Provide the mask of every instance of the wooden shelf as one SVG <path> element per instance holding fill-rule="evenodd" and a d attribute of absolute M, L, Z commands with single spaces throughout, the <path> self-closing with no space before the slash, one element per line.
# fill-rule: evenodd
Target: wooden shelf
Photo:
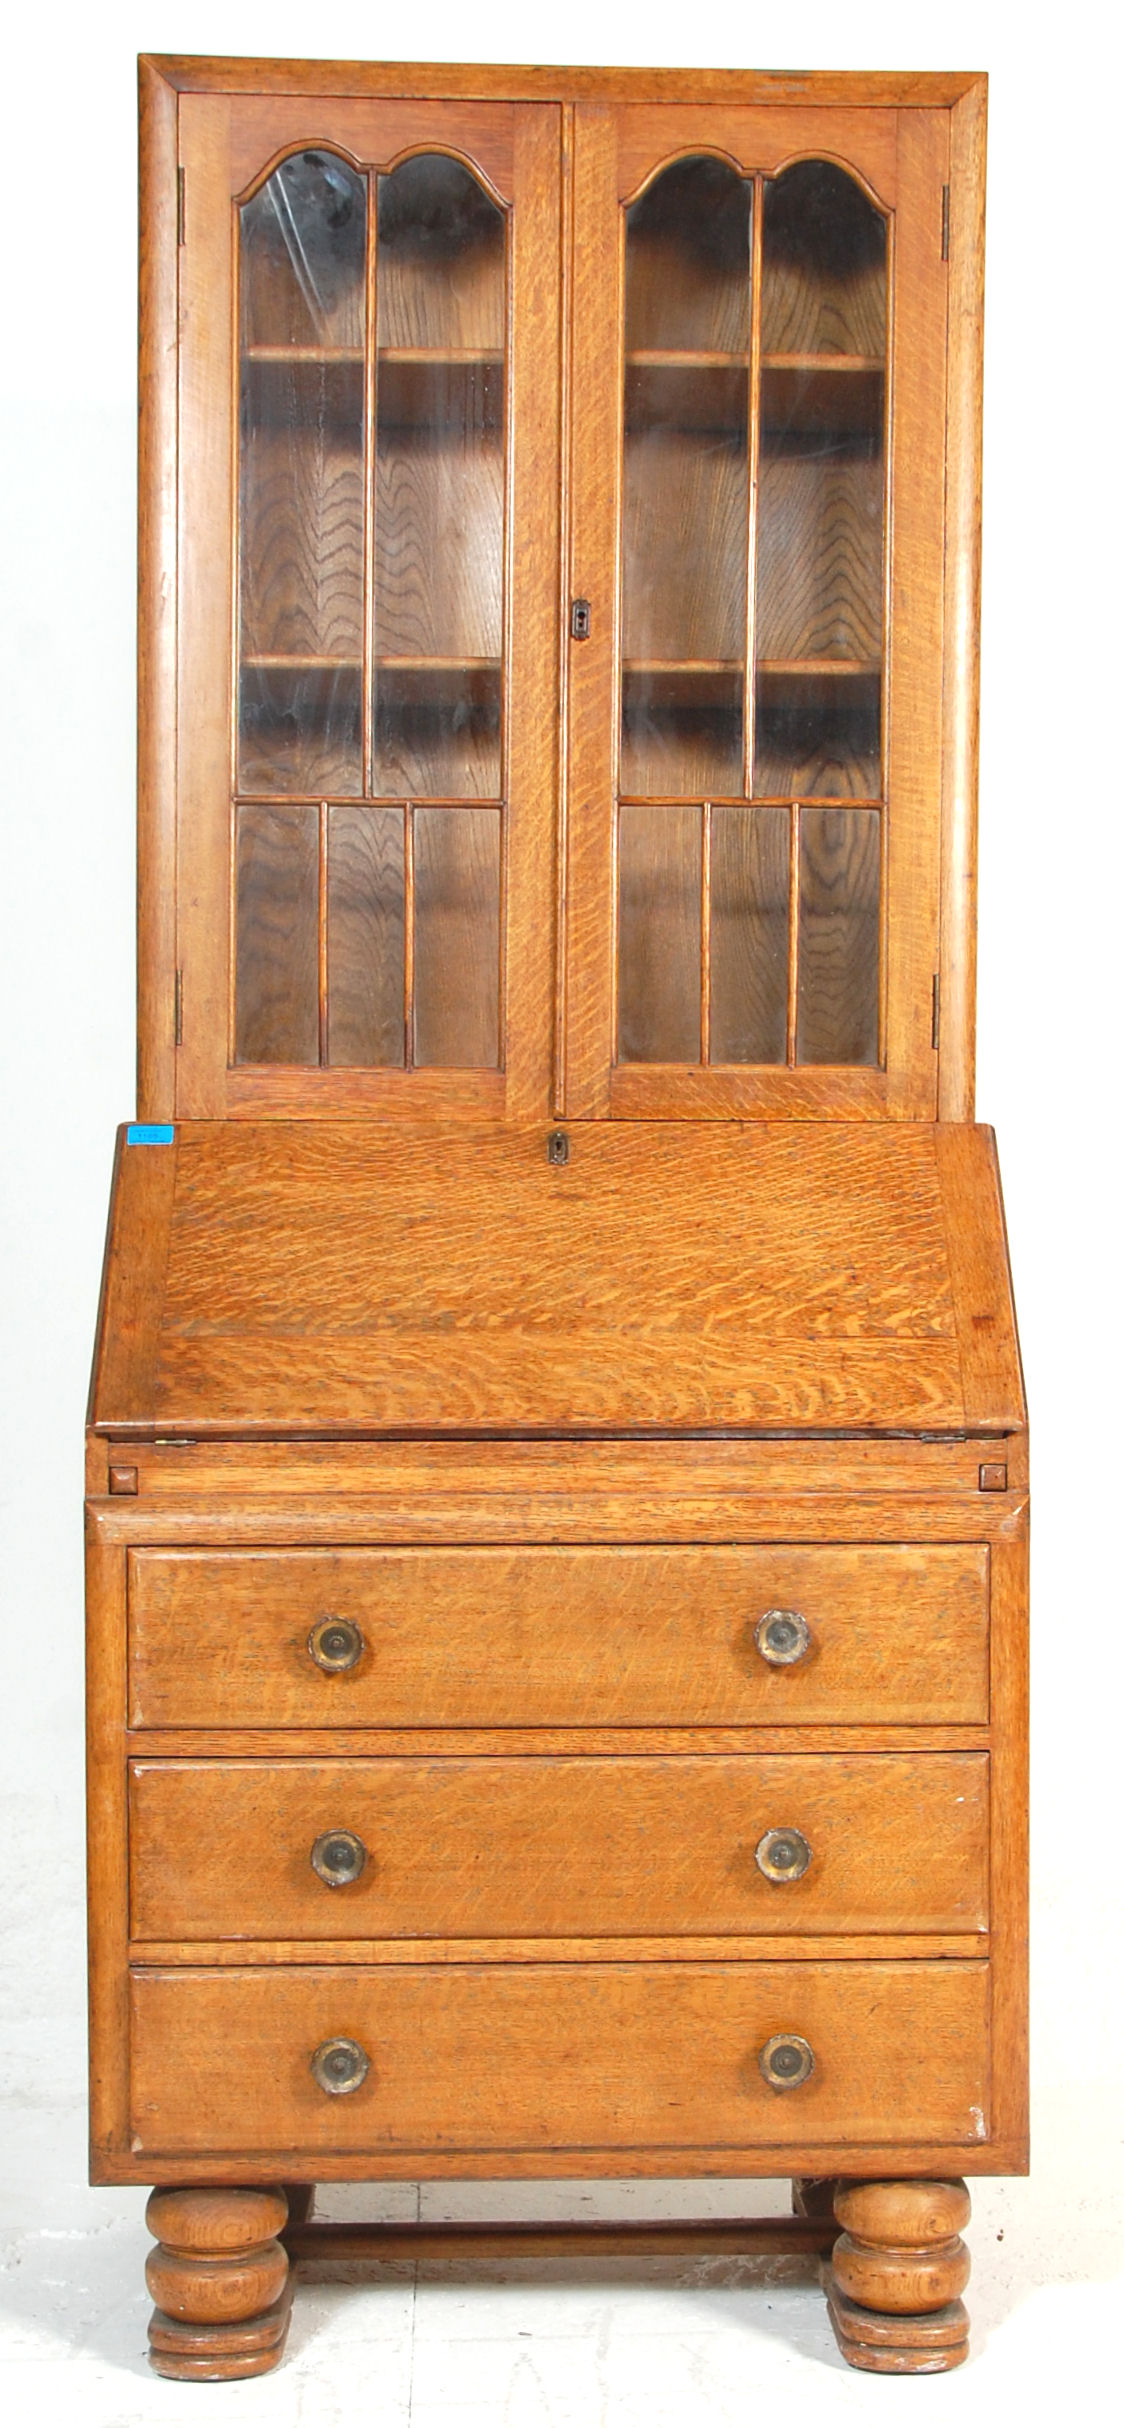
<path fill-rule="evenodd" d="M 885 368 L 884 357 L 874 356 L 815 353 L 774 353 L 761 355 L 761 371 L 789 371 L 826 372 L 848 375 L 882 373 Z"/>
<path fill-rule="evenodd" d="M 882 798 L 874 795 L 864 797 L 817 794 L 805 790 L 746 795 L 740 791 L 701 787 L 694 799 L 683 793 L 640 793 L 621 790 L 617 797 L 618 808 L 636 808 L 697 806 L 704 798 L 712 809 L 754 811 L 761 809 L 822 809 L 836 810 L 840 807 L 881 811 L 885 805 Z"/>
<path fill-rule="evenodd" d="M 661 677 L 710 677 L 717 675 L 741 676 L 744 671 L 742 660 L 677 660 L 625 658 L 621 664 L 625 675 L 637 675 Z"/>
<path fill-rule="evenodd" d="M 817 657 L 817 658 L 757 660 L 756 674 L 776 679 L 870 679 L 880 677 L 882 663 L 877 659 L 869 660 Z"/>
<path fill-rule="evenodd" d="M 625 361 L 628 367 L 669 369 L 712 370 L 748 369 L 749 357 L 747 353 L 688 349 L 633 349 L 626 352 Z"/>
<path fill-rule="evenodd" d="M 357 658 L 284 653 L 276 654 L 255 654 L 242 655 L 240 663 L 242 670 L 296 672 L 327 672 L 344 671 L 359 674 L 362 670 L 362 661 Z"/>
<path fill-rule="evenodd" d="M 299 345 L 252 345 L 243 351 L 241 359 L 247 364 L 281 366 L 305 364 L 326 366 L 364 364 L 366 351 L 361 347 L 323 347 Z"/>
<path fill-rule="evenodd" d="M 374 665 L 382 671 L 417 672 L 463 672 L 498 671 L 502 663 L 500 657 L 411 655 L 387 654 L 375 656 Z M 242 668 L 266 671 L 362 671 L 361 659 L 284 653 L 264 654 L 244 655 L 240 661 Z"/>
<path fill-rule="evenodd" d="M 378 671 L 408 673 L 426 672 L 439 673 L 465 673 L 498 672 L 502 664 L 500 657 L 407 655 L 401 654 L 376 655 L 374 663 Z"/>
<path fill-rule="evenodd" d="M 378 364 L 464 367 L 502 365 L 504 358 L 502 348 L 447 348 L 386 346 L 377 348 Z"/>

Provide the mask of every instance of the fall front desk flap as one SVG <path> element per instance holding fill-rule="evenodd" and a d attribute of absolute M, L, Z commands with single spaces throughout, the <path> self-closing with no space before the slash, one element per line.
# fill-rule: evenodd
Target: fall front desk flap
<path fill-rule="evenodd" d="M 519 1130 L 438 1124 L 182 1123 L 172 1131 L 124 1131 L 117 1161 L 90 1417 L 101 1431 L 138 1436 L 653 1433 L 711 1431 L 997 1433 L 1021 1429 L 1025 1419 L 993 1137 L 985 1127 L 799 1123 L 574 1125 L 559 1143 L 544 1126 Z"/>

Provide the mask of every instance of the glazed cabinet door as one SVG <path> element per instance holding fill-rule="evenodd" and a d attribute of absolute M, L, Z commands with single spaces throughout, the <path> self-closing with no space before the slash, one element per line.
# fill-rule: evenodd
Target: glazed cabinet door
<path fill-rule="evenodd" d="M 560 111 L 540 105 L 182 94 L 178 108 L 181 163 L 177 939 L 181 997 L 176 1106 L 180 1115 L 473 1112 L 500 1117 L 545 1110 L 549 1084 L 557 673 Z"/>
<path fill-rule="evenodd" d="M 570 1117 L 671 1118 L 765 1114 L 934 1116 L 936 1106 L 933 1000 L 938 951 L 946 268 L 942 255 L 942 189 L 948 178 L 947 114 L 920 110 L 579 105 L 575 144 L 571 618 L 563 1102 Z"/>

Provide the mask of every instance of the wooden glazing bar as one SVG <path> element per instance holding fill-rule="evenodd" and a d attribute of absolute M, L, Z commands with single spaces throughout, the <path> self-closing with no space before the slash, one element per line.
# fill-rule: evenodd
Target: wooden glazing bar
<path fill-rule="evenodd" d="M 377 413 L 377 255 L 378 219 L 377 176 L 372 172 L 368 177 L 366 252 L 366 323 L 364 357 L 364 518 L 363 595 L 362 754 L 364 792 L 370 795 L 374 785 L 374 573 Z"/>
<path fill-rule="evenodd" d="M 811 2260 L 831 2251 L 838 2232 L 833 2215 L 817 2218 L 791 2216 L 628 2223 L 608 2220 L 595 2224 L 568 2221 L 548 2226 L 532 2221 L 497 2226 L 483 2221 L 452 2225 L 423 2222 L 406 2226 L 309 2220 L 289 2226 L 283 2238 L 291 2260 L 341 2264 L 434 2261 L 623 2257 L 805 2255 Z"/>
<path fill-rule="evenodd" d="M 242 349 L 242 361 L 256 364 L 310 364 L 364 363 L 366 350 L 359 346 L 332 346 L 293 344 L 249 344 Z"/>
<path fill-rule="evenodd" d="M 177 107 L 174 94 L 149 58 L 139 61 L 141 223 L 138 466 L 141 518 L 138 575 L 138 689 L 137 768 L 139 829 L 137 948 L 137 1109 L 140 1120 L 169 1121 L 174 1114 L 176 1050 L 173 972 L 176 954 L 177 507 L 176 483 L 178 418 L 175 382 L 164 374 L 176 344 L 178 267 L 176 232 Z"/>
<path fill-rule="evenodd" d="M 329 809 L 326 799 L 318 804 L 318 919 L 317 936 L 318 958 L 318 1059 L 321 1067 L 327 1066 L 329 1054 L 328 885 Z"/>
<path fill-rule="evenodd" d="M 949 195 L 947 454 L 945 547 L 941 951 L 942 996 L 938 1110 L 942 1118 L 959 1122 L 973 1119 L 975 1054 L 976 832 L 979 732 L 980 490 L 982 466 L 982 350 L 984 287 L 983 256 L 985 192 L 986 88 L 981 79 L 955 105 L 950 118 Z"/>
<path fill-rule="evenodd" d="M 414 852 L 414 804 L 407 801 L 403 806 L 404 832 L 404 991 L 405 1069 L 412 1072 L 414 1065 L 414 980 L 415 958 L 415 875 Z"/>
<path fill-rule="evenodd" d="M 861 809 L 883 811 L 884 803 L 879 799 L 832 795 L 801 795 L 801 809 L 816 808 L 856 810 Z M 791 796 L 775 794 L 771 796 L 764 795 L 754 800 L 753 808 L 792 808 Z M 711 808 L 743 808 L 745 804 L 739 795 L 722 795 L 716 793 L 710 796 Z M 624 807 L 650 807 L 654 805 L 655 795 L 621 794 L 619 806 Z"/>
<path fill-rule="evenodd" d="M 883 477 L 882 514 L 882 661 L 880 673 L 880 785 L 879 870 L 878 1067 L 886 1069 L 888 1035 L 890 935 L 889 920 L 889 820 L 890 680 L 892 631 L 891 570 L 892 493 L 891 465 L 894 422 L 895 220 L 888 219 L 886 233 L 886 315 L 882 423 Z"/>
<path fill-rule="evenodd" d="M 710 1061 L 711 998 L 711 862 L 712 828 L 711 803 L 706 801 L 702 809 L 701 894 L 702 900 L 700 930 L 700 1042 L 702 1063 L 705 1067 Z"/>
<path fill-rule="evenodd" d="M 564 1115 L 567 1048 L 568 961 L 568 839 L 570 759 L 569 736 L 570 705 L 569 678 L 571 641 L 566 599 L 558 622 L 559 694 L 555 860 L 556 909 L 554 1019 L 552 1046 L 552 1114 L 556 1119 Z M 573 321 L 564 301 L 573 291 L 574 251 L 574 109 L 571 103 L 561 111 L 561 244 L 562 279 L 559 320 L 560 370 L 560 423 L 563 433 L 571 428 Z M 572 485 L 563 455 L 559 488 L 559 563 L 565 580 L 571 565 L 572 535 Z"/>
<path fill-rule="evenodd" d="M 759 174 L 753 180 L 751 248 L 747 526 L 746 539 L 746 631 L 743 706 L 743 789 L 746 800 L 752 798 L 756 716 L 756 679 L 755 656 L 758 481 L 761 406 L 760 393 L 761 355 L 761 277 L 762 273 L 764 180 Z"/>
<path fill-rule="evenodd" d="M 792 801 L 789 805 L 790 814 L 788 964 L 788 990 L 786 1060 L 788 1068 L 795 1068 L 798 1007 L 798 943 L 800 864 L 800 804 Z"/>

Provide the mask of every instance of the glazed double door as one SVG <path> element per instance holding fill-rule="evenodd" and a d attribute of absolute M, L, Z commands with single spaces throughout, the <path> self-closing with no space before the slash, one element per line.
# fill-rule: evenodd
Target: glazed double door
<path fill-rule="evenodd" d="M 180 95 L 178 623 L 177 1108 L 183 1117 L 268 1112 L 670 1118 L 775 1112 L 930 1116 L 936 1108 L 932 1018 L 939 888 L 946 302 L 941 203 L 947 171 L 943 112 Z"/>

